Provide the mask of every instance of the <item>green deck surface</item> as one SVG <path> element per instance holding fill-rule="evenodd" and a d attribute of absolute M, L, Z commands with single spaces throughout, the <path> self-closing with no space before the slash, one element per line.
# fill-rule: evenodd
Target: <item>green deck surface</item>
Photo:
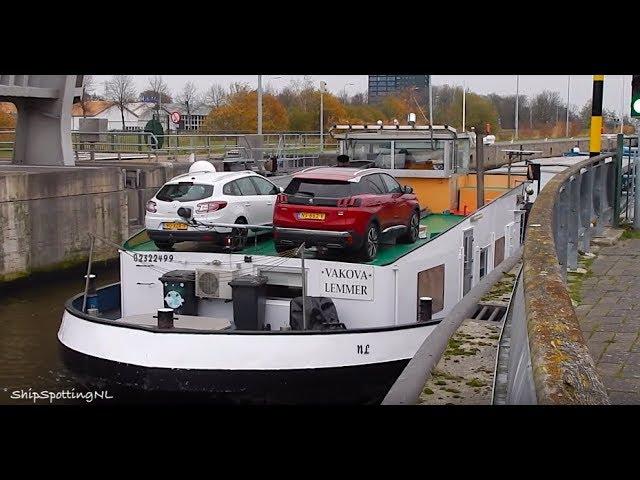
<path fill-rule="evenodd" d="M 420 239 L 412 244 L 381 245 L 376 259 L 368 264 L 381 266 L 391 264 L 401 257 L 427 243 L 435 237 L 448 230 L 463 220 L 463 216 L 444 214 L 431 214 L 421 220 L 421 225 L 426 225 L 430 235 L 430 239 Z M 250 255 L 278 256 L 271 236 L 267 236 L 258 240 L 257 245 L 253 243 L 253 239 L 249 239 L 249 244 L 242 251 L 234 252 L 239 254 Z M 146 251 L 159 251 L 154 243 L 148 238 L 146 231 L 142 231 L 125 242 L 124 246 L 126 250 L 135 252 Z M 209 251 L 206 244 L 195 244 L 191 242 L 185 242 L 176 245 L 176 251 Z M 340 257 L 340 261 L 344 261 L 344 258 Z"/>

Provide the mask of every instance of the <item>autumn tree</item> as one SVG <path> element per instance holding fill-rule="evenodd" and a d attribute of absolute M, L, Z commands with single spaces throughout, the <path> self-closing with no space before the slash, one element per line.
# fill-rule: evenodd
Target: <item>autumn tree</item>
<path fill-rule="evenodd" d="M 83 75 L 83 87 L 82 94 L 80 98 L 80 106 L 83 113 L 83 117 L 86 117 L 86 113 L 88 106 L 88 102 L 90 102 L 95 92 L 95 85 L 94 80 L 92 75 Z"/>
<path fill-rule="evenodd" d="M 106 99 L 114 103 L 120 110 L 123 130 L 125 129 L 124 111 L 127 105 L 135 101 L 137 95 L 132 76 L 126 75 L 114 75 L 111 79 L 105 82 L 105 95 Z"/>
<path fill-rule="evenodd" d="M 246 132 L 245 131 L 253 132 L 257 131 L 257 91 L 247 91 L 240 89 L 229 95 L 225 103 L 219 107 L 212 109 L 204 122 L 203 128 L 208 131 Z M 280 132 L 289 130 L 289 118 L 286 110 L 276 97 L 270 94 L 263 94 L 263 129 L 267 131 Z"/>

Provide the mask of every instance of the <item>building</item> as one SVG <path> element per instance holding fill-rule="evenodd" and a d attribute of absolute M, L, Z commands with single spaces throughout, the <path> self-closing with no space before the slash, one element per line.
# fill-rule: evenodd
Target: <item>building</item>
<path fill-rule="evenodd" d="M 423 104 L 428 98 L 428 91 L 430 79 L 430 75 L 369 75 L 368 80 L 368 99 L 369 103 L 374 103 L 378 101 L 383 97 L 387 95 L 396 93 L 409 88 L 417 88 L 415 98 Z"/>
<path fill-rule="evenodd" d="M 123 128 L 120 110 L 113 102 L 105 101 L 88 101 L 83 104 L 77 103 L 73 105 L 72 114 L 72 130 L 78 130 L 80 118 L 86 117 L 91 118 L 102 118 L 108 120 L 108 130 L 113 131 L 143 131 L 148 122 L 157 114 L 155 103 L 145 102 L 134 102 L 127 104 L 124 113 L 125 124 Z M 190 115 L 187 115 L 186 108 L 180 104 L 161 104 L 160 115 L 160 120 L 165 132 L 171 132 L 188 130 L 192 131 L 199 130 L 210 110 L 207 106 L 199 106 L 190 109 Z M 172 112 L 178 112 L 181 116 L 180 124 L 175 124 L 169 120 Z"/>

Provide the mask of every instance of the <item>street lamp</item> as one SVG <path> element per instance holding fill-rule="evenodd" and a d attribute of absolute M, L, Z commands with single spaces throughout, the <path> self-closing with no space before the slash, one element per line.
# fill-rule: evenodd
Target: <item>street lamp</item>
<path fill-rule="evenodd" d="M 258 126 L 257 131 L 258 135 L 262 135 L 263 115 L 263 106 L 262 97 L 263 93 L 262 84 L 262 75 L 258 75 L 257 104 L 257 124 Z M 279 79 L 284 77 L 278 75 L 277 77 L 273 77 L 273 79 Z"/>
<path fill-rule="evenodd" d="M 323 116 L 323 95 L 325 91 L 326 86 L 326 82 L 322 81 L 320 81 L 320 151 L 323 152 L 324 143 L 323 140 L 324 121 Z"/>
<path fill-rule="evenodd" d="M 516 75 L 516 91 L 515 112 L 515 140 L 518 140 L 519 115 L 519 75 Z"/>
<path fill-rule="evenodd" d="M 567 101 L 566 120 L 566 138 L 569 138 L 569 115 L 570 95 L 570 91 L 571 77 L 572 76 L 568 75 L 567 97 Z"/>

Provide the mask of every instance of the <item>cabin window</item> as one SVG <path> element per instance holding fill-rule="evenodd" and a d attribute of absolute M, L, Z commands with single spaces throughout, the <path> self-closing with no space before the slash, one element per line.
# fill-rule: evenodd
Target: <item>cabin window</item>
<path fill-rule="evenodd" d="M 487 274 L 488 260 L 489 246 L 480 249 L 479 270 L 479 279 L 482 279 Z"/>
<path fill-rule="evenodd" d="M 429 140 L 425 141 L 394 141 L 394 160 L 395 168 L 406 169 L 439 170 L 443 170 L 445 165 L 445 141 L 441 140 L 434 140 L 433 143 Z"/>
<path fill-rule="evenodd" d="M 419 304 L 420 297 L 432 297 L 432 312 L 434 313 L 442 311 L 444 307 L 445 264 L 443 264 L 423 271 L 418 273 L 418 289 L 416 302 Z"/>
<path fill-rule="evenodd" d="M 505 237 L 501 237 L 495 241 L 495 249 L 494 268 L 498 266 L 504 260 L 505 246 Z"/>

